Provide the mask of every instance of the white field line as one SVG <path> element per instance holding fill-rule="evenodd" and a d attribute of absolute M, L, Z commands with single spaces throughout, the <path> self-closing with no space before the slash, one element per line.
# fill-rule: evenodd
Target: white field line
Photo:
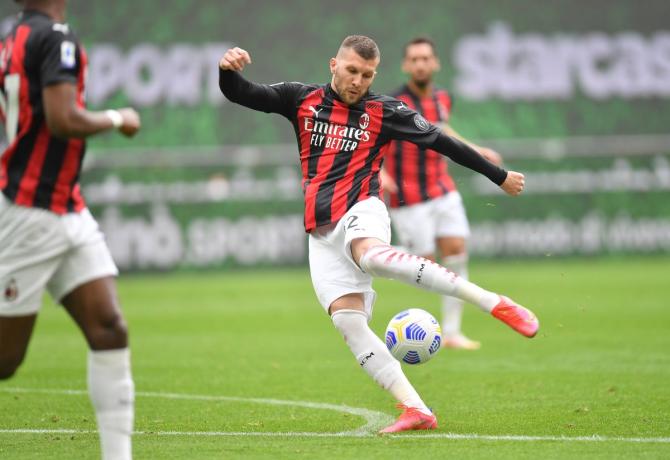
<path fill-rule="evenodd" d="M 218 401 L 241 402 L 280 406 L 301 407 L 310 409 L 329 410 L 362 417 L 366 423 L 359 428 L 349 431 L 333 433 L 311 433 L 311 435 L 348 436 L 359 436 L 374 433 L 385 426 L 393 423 L 394 419 L 387 414 L 363 408 L 359 408 L 342 405 L 304 401 L 283 400 L 260 398 L 249 398 L 225 396 L 194 395 L 186 394 L 155 392 L 136 392 L 136 397 L 143 397 L 182 400 Z M 72 395 L 88 395 L 88 391 L 80 390 L 34 389 L 8 388 L 0 387 L 0 391 L 15 393 L 30 393 Z"/>
<path fill-rule="evenodd" d="M 325 403 L 257 398 L 247 398 L 224 396 L 192 395 L 173 393 L 147 392 L 137 392 L 136 396 L 170 399 L 243 402 L 273 405 L 282 405 L 335 411 L 363 417 L 367 421 L 364 426 L 356 430 L 341 432 L 322 433 L 314 432 L 232 432 L 210 431 L 135 431 L 133 435 L 148 436 L 187 436 L 210 437 L 269 437 L 286 438 L 303 437 L 322 438 L 345 437 L 363 437 L 370 438 L 379 437 L 375 432 L 381 427 L 391 422 L 393 418 L 386 414 L 366 409 Z M 520 442 L 601 442 L 650 443 L 670 444 L 670 437 L 658 437 L 654 438 L 638 437 L 586 436 L 546 436 L 469 434 L 447 433 L 406 433 L 398 435 L 384 435 L 383 438 L 422 438 L 456 440 L 507 441 Z M 97 430 L 57 429 L 0 429 L 0 434 L 97 434 Z M 0 388 L 0 391 L 10 393 L 30 393 L 72 395 L 87 395 L 88 391 L 78 390 L 60 390 L 9 388 Z"/>

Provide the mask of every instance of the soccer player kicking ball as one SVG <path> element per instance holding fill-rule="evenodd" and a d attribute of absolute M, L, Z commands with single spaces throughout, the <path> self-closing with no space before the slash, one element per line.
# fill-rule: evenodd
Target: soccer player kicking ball
<path fill-rule="evenodd" d="M 372 286 L 373 276 L 395 279 L 444 295 L 455 296 L 480 307 L 525 336 L 534 337 L 540 324 L 532 313 L 509 299 L 483 289 L 429 260 L 390 247 L 390 225 L 388 212 L 380 197 L 379 172 L 387 145 L 393 140 L 408 140 L 424 148 L 430 148 L 450 157 L 454 161 L 486 176 L 510 195 L 518 195 L 524 187 L 523 174 L 498 168 L 465 144 L 444 134 L 419 114 L 396 99 L 368 92 L 380 61 L 379 49 L 374 41 L 364 36 L 349 36 L 342 43 L 336 56 L 330 60 L 331 82 L 324 85 L 307 85 L 299 83 L 255 84 L 244 79 L 239 73 L 252 61 L 247 51 L 236 47 L 228 50 L 220 61 L 220 88 L 227 99 L 255 110 L 281 114 L 291 122 L 296 133 L 303 176 L 302 185 L 305 198 L 305 228 L 309 235 L 309 259 L 311 276 L 316 295 L 365 372 L 396 398 L 403 412 L 395 423 L 380 432 L 384 433 L 437 428 L 437 420 L 404 375 L 399 364 L 368 325 L 375 296 Z"/>
<path fill-rule="evenodd" d="M 131 458 L 131 438 L 134 414 L 134 386 L 132 382 L 126 325 L 118 303 L 114 278 L 118 272 L 98 225 L 87 209 L 82 197 L 79 182 L 86 137 L 100 132 L 117 129 L 126 136 L 133 136 L 141 126 L 138 114 L 130 108 L 91 113 L 84 106 L 84 89 L 87 61 L 85 52 L 69 26 L 65 24 L 66 0 L 23 0 L 24 10 L 12 31 L 0 44 L 0 118 L 5 125 L 9 145 L 0 158 L 0 315 L 0 379 L 9 379 L 23 361 L 45 288 L 66 310 L 83 332 L 90 348 L 88 360 L 88 388 L 98 423 L 103 459 L 126 460 Z"/>

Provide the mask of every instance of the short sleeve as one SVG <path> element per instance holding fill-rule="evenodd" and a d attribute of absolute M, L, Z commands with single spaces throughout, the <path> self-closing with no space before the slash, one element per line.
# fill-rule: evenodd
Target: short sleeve
<path fill-rule="evenodd" d="M 67 34 L 60 30 L 51 29 L 44 38 L 41 44 L 41 55 L 40 74 L 43 87 L 62 82 L 69 82 L 76 83 L 80 67 L 80 61 L 81 55 L 79 46 L 73 34 L 69 33 Z"/>
<path fill-rule="evenodd" d="M 390 125 L 391 131 L 389 136 L 393 139 L 407 141 L 411 142 L 421 147 L 427 148 L 433 145 L 441 131 L 440 129 L 428 121 L 420 114 L 399 100 L 395 100 L 391 105 Z"/>

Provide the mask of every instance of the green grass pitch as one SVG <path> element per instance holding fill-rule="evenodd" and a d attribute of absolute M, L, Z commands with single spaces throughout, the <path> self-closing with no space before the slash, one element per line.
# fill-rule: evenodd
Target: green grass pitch
<path fill-rule="evenodd" d="M 197 458 L 479 458 L 483 459 L 670 458 L 670 258 L 659 257 L 599 260 L 554 260 L 474 263 L 470 275 L 484 287 L 502 292 L 535 310 L 541 320 L 541 331 L 533 341 L 523 338 L 495 320 L 469 306 L 464 321 L 467 333 L 484 343 L 480 352 L 442 351 L 429 363 L 404 370 L 439 418 L 439 430 L 387 438 L 374 435 L 374 428 L 397 415 L 392 398 L 362 372 L 316 300 L 306 270 L 187 273 L 122 277 L 118 285 L 129 325 L 137 396 L 134 447 L 136 459 Z M 17 459 L 40 458 L 97 458 L 99 454 L 93 414 L 85 391 L 86 352 L 83 338 L 60 309 L 47 302 L 39 318 L 27 359 L 16 377 L 0 384 L 0 458 Z M 417 305 L 438 315 L 438 297 L 391 281 L 376 281 L 378 297 L 372 327 L 380 336 L 393 313 Z M 602 437 L 596 441 L 583 439 L 596 435 Z"/>

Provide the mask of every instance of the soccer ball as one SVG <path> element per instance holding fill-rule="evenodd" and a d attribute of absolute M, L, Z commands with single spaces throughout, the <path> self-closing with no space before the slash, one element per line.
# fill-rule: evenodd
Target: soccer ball
<path fill-rule="evenodd" d="M 440 349 L 441 341 L 441 329 L 439 323 L 431 314 L 424 310 L 416 308 L 411 308 L 395 315 L 390 321 L 386 330 L 386 345 L 390 352 L 398 360 L 410 364 L 419 364 L 427 362 Z"/>

